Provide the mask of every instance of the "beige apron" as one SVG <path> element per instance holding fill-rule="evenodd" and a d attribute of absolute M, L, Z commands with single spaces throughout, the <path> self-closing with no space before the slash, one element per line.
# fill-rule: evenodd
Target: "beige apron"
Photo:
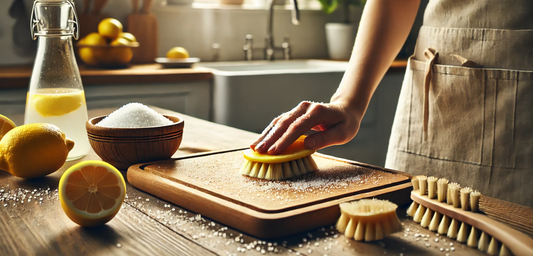
<path fill-rule="evenodd" d="M 463 186 L 468 186 L 486 195 L 533 207 L 533 0 L 478 0 L 474 1 L 454 0 L 431 0 L 427 7 L 414 54 L 409 60 L 392 129 L 385 167 L 413 173 L 446 178 Z"/>

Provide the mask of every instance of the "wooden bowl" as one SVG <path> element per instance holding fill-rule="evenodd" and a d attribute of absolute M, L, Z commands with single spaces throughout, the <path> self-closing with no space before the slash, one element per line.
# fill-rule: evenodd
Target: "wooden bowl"
<path fill-rule="evenodd" d="M 101 116 L 93 118 L 87 121 L 86 126 L 89 142 L 96 154 L 104 161 L 109 163 L 119 169 L 126 170 L 130 166 L 134 164 L 160 160 L 169 159 L 178 149 L 181 143 L 183 134 L 184 122 L 180 117 L 168 115 L 163 115 L 174 123 L 173 124 L 164 126 L 141 128 L 113 128 L 97 126 L 95 125 L 106 116 Z"/>

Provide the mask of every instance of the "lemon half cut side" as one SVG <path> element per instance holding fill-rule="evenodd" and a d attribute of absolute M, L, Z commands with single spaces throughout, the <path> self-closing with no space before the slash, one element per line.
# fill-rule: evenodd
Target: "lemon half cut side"
<path fill-rule="evenodd" d="M 16 127 L 16 124 L 6 116 L 0 114 L 0 141 L 2 138 L 7 132 Z"/>
<path fill-rule="evenodd" d="M 103 161 L 87 160 L 71 166 L 62 176 L 59 183 L 59 197 L 63 210 L 70 219 L 81 226 L 88 227 L 100 226 L 113 219 L 120 209 L 124 200 L 126 193 L 126 185 L 122 174 L 113 166 Z"/>
<path fill-rule="evenodd" d="M 36 93 L 28 95 L 30 99 L 31 104 L 39 114 L 45 117 L 57 116 L 61 116 L 67 114 L 76 110 L 85 104 L 85 96 L 83 90 L 75 89 L 57 89 L 49 88 L 47 89 L 39 89 Z"/>

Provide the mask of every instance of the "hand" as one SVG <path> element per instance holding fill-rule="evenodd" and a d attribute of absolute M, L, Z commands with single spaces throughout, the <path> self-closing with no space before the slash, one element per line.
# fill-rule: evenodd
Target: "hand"
<path fill-rule="evenodd" d="M 303 134 L 310 130 L 314 130 L 318 132 L 308 136 L 304 141 L 306 148 L 314 150 L 320 149 L 329 146 L 343 144 L 351 140 L 358 132 L 362 116 L 357 114 L 357 112 L 351 109 L 346 105 L 335 103 L 316 103 L 304 101 L 290 111 L 285 113 L 274 119 L 257 140 L 253 142 L 250 147 L 260 153 L 267 153 L 273 155 L 278 154 L 284 150 L 298 138 Z"/>

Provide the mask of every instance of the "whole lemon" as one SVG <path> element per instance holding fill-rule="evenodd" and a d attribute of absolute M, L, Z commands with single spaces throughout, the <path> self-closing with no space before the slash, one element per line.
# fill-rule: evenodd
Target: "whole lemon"
<path fill-rule="evenodd" d="M 74 142 L 66 137 L 64 133 L 55 125 L 44 123 L 37 123 L 33 124 L 28 124 L 16 127 L 9 131 L 0 141 L 0 169 L 8 172 L 15 176 L 23 178 L 34 178 L 46 176 L 62 167 L 66 160 L 69 152 L 74 146 Z"/>
<path fill-rule="evenodd" d="M 102 36 L 108 39 L 112 40 L 118 38 L 119 36 L 123 31 L 123 26 L 119 20 L 112 18 L 106 18 L 101 21 L 98 26 L 98 33 Z"/>
<path fill-rule="evenodd" d="M 180 59 L 189 58 L 189 54 L 187 50 L 185 48 L 181 47 L 173 47 L 166 53 L 167 58 L 178 59 Z"/>
<path fill-rule="evenodd" d="M 99 58 L 104 55 L 103 48 L 87 47 L 80 47 L 79 51 L 79 55 L 82 60 L 86 63 L 90 65 L 96 66 L 99 62 Z M 80 45 L 97 46 L 103 46 L 107 45 L 106 39 L 99 34 L 95 32 L 89 34 L 85 37 L 81 39 L 79 43 Z"/>
<path fill-rule="evenodd" d="M 110 43 L 111 46 L 117 46 L 110 49 L 111 53 L 110 54 L 113 58 L 114 63 L 120 64 L 124 64 L 129 63 L 133 56 L 133 54 L 131 48 L 125 47 L 130 43 L 127 39 L 121 38 L 117 38 Z"/>
<path fill-rule="evenodd" d="M 132 50 L 128 47 L 129 41 L 123 38 L 117 38 L 110 43 L 110 47 L 105 49 L 105 54 L 98 59 L 104 64 L 111 66 L 123 65 L 129 63 L 133 56 Z"/>
<path fill-rule="evenodd" d="M 128 32 L 125 32 L 121 33 L 119 37 L 122 38 L 123 38 L 129 41 L 130 42 L 137 42 L 137 41 L 136 37 L 132 34 Z"/>
<path fill-rule="evenodd" d="M 107 43 L 104 37 L 99 34 L 95 32 L 92 32 L 80 40 L 80 44 L 88 45 L 93 46 L 103 46 L 107 44 Z"/>

